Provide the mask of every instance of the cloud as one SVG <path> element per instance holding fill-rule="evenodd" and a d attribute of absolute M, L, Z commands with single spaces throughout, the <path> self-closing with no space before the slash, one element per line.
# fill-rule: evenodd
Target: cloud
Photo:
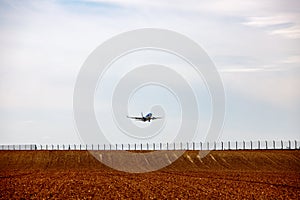
<path fill-rule="evenodd" d="M 279 29 L 271 31 L 271 34 L 276 35 L 282 35 L 288 38 L 293 39 L 299 39 L 300 37 L 300 26 L 298 25 L 299 26 L 295 26 L 284 28 Z"/>
<path fill-rule="evenodd" d="M 292 56 L 288 56 L 286 59 L 282 60 L 283 63 L 292 64 L 300 64 L 300 55 L 296 56 L 296 55 Z"/>
<path fill-rule="evenodd" d="M 282 16 L 274 16 L 270 17 L 249 17 L 247 18 L 247 22 L 242 23 L 242 24 L 250 26 L 261 27 L 271 26 L 278 25 L 282 25 L 291 23 L 291 21 Z"/>
<path fill-rule="evenodd" d="M 231 66 L 231 68 L 227 68 L 219 69 L 218 71 L 222 73 L 245 73 L 258 72 L 262 72 L 267 70 L 264 68 L 244 68 L 240 66 L 234 67 Z"/>
<path fill-rule="evenodd" d="M 261 1 L 257 0 L 249 1 L 240 1 L 236 0 L 218 1 L 213 0 L 205 2 L 200 2 L 195 0 L 185 1 L 183 4 L 182 1 L 176 1 L 171 4 L 166 1 L 160 1 L 156 0 L 152 1 L 142 0 L 139 1 L 135 0 L 114 0 L 110 1 L 102 0 L 87 0 L 87 2 L 92 2 L 111 3 L 128 8 L 147 10 L 151 10 L 154 13 L 160 10 L 168 10 L 174 12 L 189 12 L 194 14 L 201 13 L 205 13 L 210 16 L 231 16 L 239 18 L 247 22 L 242 22 L 243 25 L 260 28 L 269 27 L 273 28 L 267 33 L 274 35 L 279 35 L 291 39 L 300 39 L 300 26 L 299 21 L 300 17 L 299 12 L 299 2 L 292 0 L 288 0 L 283 3 L 277 0 Z"/>
<path fill-rule="evenodd" d="M 261 28 L 268 28 L 267 32 L 272 35 L 279 35 L 292 39 L 299 39 L 300 37 L 300 26 L 298 22 L 299 18 L 300 20 L 300 15 L 291 16 L 287 15 L 285 16 L 278 16 L 258 17 L 249 17 L 247 18 L 247 22 L 241 23 L 248 26 L 249 26 Z"/>

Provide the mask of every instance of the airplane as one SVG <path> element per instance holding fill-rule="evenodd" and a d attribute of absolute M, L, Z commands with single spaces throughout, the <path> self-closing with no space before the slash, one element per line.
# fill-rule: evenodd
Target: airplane
<path fill-rule="evenodd" d="M 142 112 L 141 114 L 141 117 L 133 117 L 127 116 L 127 118 L 134 119 L 140 121 L 146 122 L 146 121 L 150 122 L 152 120 L 158 119 L 162 119 L 162 117 L 152 117 L 152 113 L 149 113 L 145 116 L 144 117 Z"/>

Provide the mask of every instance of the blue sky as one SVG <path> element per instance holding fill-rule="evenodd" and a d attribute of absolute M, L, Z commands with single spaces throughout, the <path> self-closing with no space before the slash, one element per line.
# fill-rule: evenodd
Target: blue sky
<path fill-rule="evenodd" d="M 300 139 L 300 44 L 300 3 L 296 0 L 281 1 L 277 0 L 261 1 L 257 0 L 249 1 L 230 0 L 224 1 L 167 1 L 104 0 L 70 1 L 2 1 L 0 3 L 0 144 L 39 143 L 80 143 L 73 119 L 72 103 L 74 85 L 81 66 L 90 53 L 100 44 L 115 35 L 138 28 L 161 28 L 176 31 L 189 37 L 203 47 L 215 64 L 223 81 L 226 95 L 226 116 L 223 130 L 219 140 L 259 140 Z M 131 114 L 139 114 L 140 104 L 137 108 L 130 108 Z M 136 101 L 143 101 L 137 96 Z"/>

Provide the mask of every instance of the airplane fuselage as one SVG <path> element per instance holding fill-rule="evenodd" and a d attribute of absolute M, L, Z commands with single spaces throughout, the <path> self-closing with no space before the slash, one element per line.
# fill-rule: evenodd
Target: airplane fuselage
<path fill-rule="evenodd" d="M 143 120 L 144 122 L 149 121 L 150 122 L 151 121 L 152 113 L 148 113 L 144 118 L 143 116 Z"/>
<path fill-rule="evenodd" d="M 141 115 L 141 117 L 133 117 L 127 116 L 127 118 L 129 118 L 145 122 L 149 121 L 147 122 L 151 122 L 151 120 L 160 119 L 163 117 L 153 117 L 152 113 L 149 113 L 145 116 L 144 117 L 142 112 Z"/>

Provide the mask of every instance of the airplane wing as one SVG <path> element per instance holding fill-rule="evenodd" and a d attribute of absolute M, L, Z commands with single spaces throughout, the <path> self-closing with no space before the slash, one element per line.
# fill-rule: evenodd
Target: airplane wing
<path fill-rule="evenodd" d="M 144 118 L 140 117 L 133 117 L 127 116 L 127 118 L 138 120 L 142 120 Z"/>
<path fill-rule="evenodd" d="M 162 119 L 164 117 L 152 117 L 149 119 L 153 120 L 158 119 Z"/>

